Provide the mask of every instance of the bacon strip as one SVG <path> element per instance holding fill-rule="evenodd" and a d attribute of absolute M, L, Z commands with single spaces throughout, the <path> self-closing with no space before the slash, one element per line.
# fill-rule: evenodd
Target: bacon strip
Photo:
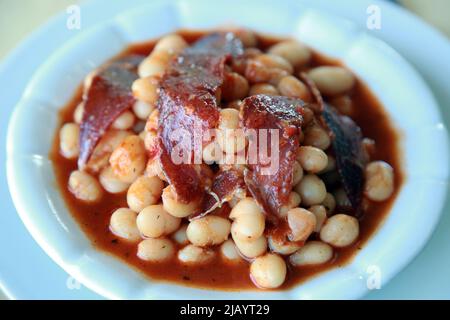
<path fill-rule="evenodd" d="M 137 77 L 136 69 L 142 58 L 141 56 L 131 55 L 130 56 L 114 61 L 101 68 L 97 74 L 93 77 L 91 85 L 84 94 L 84 109 L 83 118 L 80 127 L 80 154 L 78 160 L 78 168 L 83 169 L 91 156 L 97 143 L 117 117 L 132 106 L 135 101 L 131 91 L 131 86 L 133 82 Z"/>
<path fill-rule="evenodd" d="M 265 174 L 264 169 L 270 166 L 261 162 L 261 150 L 263 141 L 249 141 L 249 153 L 248 157 L 250 157 L 252 152 L 252 144 L 256 144 L 256 150 L 258 157 L 258 162 L 248 164 L 249 169 L 245 173 L 245 181 L 249 190 L 253 196 L 263 208 L 271 221 L 277 224 L 280 207 L 287 203 L 289 195 L 292 189 L 293 169 L 299 145 L 299 131 L 303 122 L 303 112 L 304 102 L 298 99 L 278 96 L 257 95 L 246 98 L 243 102 L 243 125 L 247 133 L 252 129 L 257 129 L 257 134 L 263 129 L 274 129 L 279 131 L 279 141 L 272 141 L 270 133 L 266 134 L 268 135 L 267 146 L 268 154 L 271 158 L 272 163 L 278 161 L 278 167 L 272 174 Z M 276 142 L 278 146 L 278 152 L 271 150 Z"/>
<path fill-rule="evenodd" d="M 192 163 L 194 150 L 200 146 L 201 140 L 196 142 L 195 137 L 202 138 L 205 131 L 217 127 L 220 115 L 218 105 L 217 98 L 220 93 L 219 89 L 223 82 L 225 63 L 232 57 L 242 53 L 242 43 L 230 33 L 215 33 L 202 38 L 192 46 L 186 49 L 175 59 L 171 63 L 161 82 L 160 93 L 158 108 L 160 112 L 158 134 L 160 138 L 160 157 L 162 168 L 170 184 L 172 184 L 178 196 L 178 200 L 185 203 L 201 198 L 204 193 L 204 187 L 201 178 Z M 191 163 L 180 160 L 184 158 L 190 159 Z M 180 161 L 174 161 L 174 156 L 178 156 Z"/>

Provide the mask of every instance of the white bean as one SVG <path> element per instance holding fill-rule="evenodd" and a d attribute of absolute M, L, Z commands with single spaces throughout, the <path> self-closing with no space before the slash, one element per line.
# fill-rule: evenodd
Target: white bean
<path fill-rule="evenodd" d="M 84 110 L 84 102 L 80 102 L 77 106 L 74 111 L 73 118 L 75 123 L 80 124 L 81 124 L 83 118 Z"/>
<path fill-rule="evenodd" d="M 293 253 L 296 251 L 301 248 L 301 245 L 295 242 L 285 241 L 284 242 L 271 236 L 269 236 L 268 241 L 269 247 L 271 251 L 282 255 L 288 255 Z"/>
<path fill-rule="evenodd" d="M 205 248 L 199 247 L 191 244 L 186 246 L 178 252 L 178 259 L 185 264 L 190 265 L 199 265 L 204 264 L 210 261 L 214 258 L 215 254 L 213 250 Z"/>
<path fill-rule="evenodd" d="M 187 203 L 183 203 L 177 200 L 177 197 L 174 189 L 172 185 L 168 185 L 167 187 L 163 189 L 162 198 L 163 205 L 165 210 L 174 217 L 183 218 L 188 216 L 195 212 L 198 207 L 198 203 L 194 201 Z"/>
<path fill-rule="evenodd" d="M 330 104 L 337 108 L 337 109 L 340 113 L 344 115 L 350 116 L 352 115 L 354 110 L 352 109 L 354 108 L 353 103 L 351 99 L 348 95 L 344 95 L 342 96 L 334 97 L 334 98 L 330 100 Z"/>
<path fill-rule="evenodd" d="M 316 265 L 323 264 L 331 260 L 333 256 L 333 248 L 329 245 L 323 242 L 319 241 L 309 241 L 299 250 L 295 253 L 291 255 L 289 260 L 292 265 L 297 266 Z"/>
<path fill-rule="evenodd" d="M 187 230 L 187 226 L 188 225 L 184 224 L 172 235 L 172 237 L 175 241 L 177 243 L 181 245 L 185 245 L 189 243 L 186 232 Z"/>
<path fill-rule="evenodd" d="M 181 219 L 179 218 L 174 217 L 169 214 L 168 213 L 166 217 L 165 215 L 165 229 L 164 234 L 168 235 L 173 233 L 179 229 L 181 223 Z"/>
<path fill-rule="evenodd" d="M 302 208 L 295 208 L 288 211 L 287 219 L 289 227 L 291 231 L 289 237 L 291 241 L 305 241 L 311 234 L 314 230 L 317 222 L 314 214 L 307 210 Z"/>
<path fill-rule="evenodd" d="M 216 135 L 217 135 L 216 140 L 222 151 L 226 154 L 225 156 L 229 155 L 231 157 L 235 157 L 235 154 L 245 149 L 247 142 L 245 135 L 244 129 L 236 128 L 238 129 L 223 129 L 217 130 Z M 228 161 L 227 164 L 231 164 Z M 231 162 L 234 163 L 235 161 Z"/>
<path fill-rule="evenodd" d="M 260 213 L 255 214 L 243 214 L 237 217 L 231 226 L 231 231 L 233 235 L 233 238 L 238 238 L 245 241 L 248 240 L 253 240 L 259 238 L 263 234 L 265 226 L 265 216 Z"/>
<path fill-rule="evenodd" d="M 222 99 L 226 101 L 231 101 L 243 98 L 247 96 L 249 89 L 249 85 L 247 79 L 239 74 L 234 72 L 229 72 L 231 73 L 226 74 L 222 88 Z"/>
<path fill-rule="evenodd" d="M 327 193 L 326 187 L 323 181 L 317 176 L 312 174 L 309 174 L 304 176 L 300 183 L 295 186 L 295 190 L 300 196 L 304 205 L 309 206 L 317 204 L 321 204 L 325 198 Z"/>
<path fill-rule="evenodd" d="M 221 245 L 220 250 L 222 256 L 226 261 L 233 262 L 237 262 L 242 260 L 242 259 L 233 241 L 234 240 L 228 239 Z"/>
<path fill-rule="evenodd" d="M 238 202 L 234 207 L 230 213 L 230 217 L 231 219 L 235 219 L 239 216 L 245 214 L 256 214 L 260 213 L 262 214 L 263 212 L 256 202 L 252 197 L 246 197 Z"/>
<path fill-rule="evenodd" d="M 312 79 L 317 86 L 320 92 L 325 95 L 336 95 L 343 94 L 347 92 L 352 89 L 356 81 L 354 76 L 349 70 L 342 67 L 328 66 L 321 66 L 313 69 L 308 72 L 308 76 Z"/>
<path fill-rule="evenodd" d="M 162 205 L 150 205 L 142 210 L 137 217 L 137 226 L 140 232 L 146 237 L 156 238 L 161 236 L 166 235 L 171 233 L 177 229 L 181 223 L 181 219 L 174 217 L 170 215 L 163 209 Z"/>
<path fill-rule="evenodd" d="M 137 99 L 139 100 L 136 100 L 132 107 L 132 109 L 137 118 L 141 120 L 147 120 L 150 115 L 155 108 L 155 107 L 148 103 L 142 100 Z"/>
<path fill-rule="evenodd" d="M 155 239 L 149 238 L 151 239 L 146 239 L 140 242 L 138 246 L 137 254 L 139 258 L 146 261 L 155 262 L 163 262 L 168 260 L 175 255 L 175 248 L 172 242 L 168 239 L 163 238 Z"/>
<path fill-rule="evenodd" d="M 116 129 L 125 130 L 129 129 L 133 127 L 135 121 L 135 117 L 133 113 L 130 111 L 124 111 L 120 116 L 115 119 L 111 126 L 112 128 Z"/>
<path fill-rule="evenodd" d="M 301 165 L 298 161 L 295 161 L 293 168 L 293 178 L 292 183 L 293 185 L 297 185 L 302 179 L 304 174 L 303 169 Z"/>
<path fill-rule="evenodd" d="M 248 258 L 254 258 L 259 256 L 263 254 L 267 251 L 267 240 L 265 236 L 263 235 L 258 238 L 254 240 L 241 240 L 240 238 L 236 238 L 232 233 L 233 240 L 240 253 L 244 256 Z"/>
<path fill-rule="evenodd" d="M 102 190 L 100 185 L 96 178 L 87 173 L 82 171 L 76 170 L 71 173 L 69 178 L 68 185 L 70 192 L 78 199 L 87 202 L 96 202 L 101 198 L 102 194 Z"/>
<path fill-rule="evenodd" d="M 264 62 L 259 61 L 255 58 L 249 60 L 246 64 L 245 71 L 245 77 L 252 83 L 269 83 L 273 85 L 277 85 L 281 78 L 290 74 L 289 72 L 281 68 L 267 66 Z"/>
<path fill-rule="evenodd" d="M 170 55 L 165 52 L 158 53 L 153 53 L 142 61 L 139 66 L 138 70 L 138 74 L 141 78 L 150 77 L 150 76 L 155 77 L 162 77 L 165 72 L 168 63 L 170 59 Z"/>
<path fill-rule="evenodd" d="M 251 263 L 250 270 L 251 277 L 257 286 L 268 289 L 272 288 L 276 288 L 280 286 L 284 283 L 286 276 L 287 270 L 286 265 L 283 259 L 279 256 L 275 254 L 268 254 L 257 258 Z"/>
<path fill-rule="evenodd" d="M 249 92 L 249 96 L 260 94 L 271 95 L 277 96 L 275 95 L 280 95 L 280 93 L 275 86 L 272 85 L 267 83 L 259 83 L 252 85 Z"/>
<path fill-rule="evenodd" d="M 128 190 L 127 195 L 127 203 L 130 208 L 138 213 L 146 207 L 157 203 L 161 197 L 162 192 L 164 185 L 162 181 L 158 177 L 154 176 L 153 177 L 141 176 L 133 182 Z"/>
<path fill-rule="evenodd" d="M 99 180 L 102 186 L 107 192 L 112 193 L 121 193 L 125 191 L 129 188 L 130 184 L 122 181 L 116 177 L 111 167 L 107 166 L 100 172 L 99 176 Z"/>
<path fill-rule="evenodd" d="M 350 245 L 355 242 L 359 235 L 359 224 L 357 219 L 351 216 L 343 214 L 336 214 L 328 219 L 323 226 L 320 233 L 320 239 L 325 242 L 330 244 L 335 247 L 345 247 Z"/>
<path fill-rule="evenodd" d="M 317 173 L 325 169 L 328 163 L 328 158 L 324 151 L 318 148 L 309 146 L 301 146 L 298 151 L 297 158 L 301 165 L 303 169 L 311 173 Z"/>
<path fill-rule="evenodd" d="M 239 111 L 235 109 L 227 108 L 220 110 L 220 114 L 219 129 L 235 129 L 239 128 Z"/>
<path fill-rule="evenodd" d="M 177 34 L 170 34 L 161 38 L 156 44 L 154 48 L 154 51 L 165 51 L 169 52 L 173 55 L 179 54 L 181 51 L 185 49 L 188 45 L 184 39 L 183 38 L 183 37 Z"/>
<path fill-rule="evenodd" d="M 136 135 L 132 135 L 125 138 L 119 146 L 112 153 L 109 161 L 113 170 L 115 175 L 121 180 L 125 182 L 131 183 L 139 177 L 143 172 L 145 168 L 147 159 L 146 158 L 146 153 L 143 141 Z"/>
<path fill-rule="evenodd" d="M 190 222 L 187 228 L 186 234 L 190 242 L 195 245 L 201 247 L 221 244 L 227 239 L 230 232 L 231 223 L 227 219 L 217 216 L 208 215 L 204 217 L 196 219 Z"/>
<path fill-rule="evenodd" d="M 261 54 L 255 58 L 255 60 L 267 68 L 274 68 L 283 70 L 291 74 L 293 73 L 293 68 L 289 61 L 282 57 L 278 55 L 270 54 Z"/>
<path fill-rule="evenodd" d="M 259 238 L 263 234 L 265 226 L 265 217 L 262 211 L 256 203 L 253 198 L 245 198 L 238 202 L 234 207 L 230 213 L 230 218 L 234 220 L 231 229 L 234 238 L 238 238 L 242 240 L 253 240 Z"/>
<path fill-rule="evenodd" d="M 300 80 L 293 76 L 290 75 L 285 77 L 281 78 L 278 84 L 278 89 L 281 95 L 291 97 L 299 98 L 305 101 L 309 101 L 311 99 L 311 95 L 309 90 L 307 86 Z"/>
<path fill-rule="evenodd" d="M 365 171 L 365 175 L 366 179 L 365 184 L 365 194 L 370 200 L 375 201 L 383 201 L 388 199 L 392 194 L 394 190 L 394 172 L 392 167 L 387 163 L 383 161 L 373 161 L 366 166 Z"/>
<path fill-rule="evenodd" d="M 111 216 L 110 221 L 110 230 L 116 235 L 124 239 L 131 241 L 136 241 L 141 238 L 140 233 L 137 227 L 136 222 L 137 214 L 133 211 L 127 208 L 120 208 L 115 210 Z"/>
<path fill-rule="evenodd" d="M 313 126 L 307 128 L 305 132 L 303 143 L 304 145 L 311 146 L 318 148 L 322 150 L 326 150 L 330 146 L 331 142 L 330 138 L 327 132 L 321 127 L 317 125 L 313 125 Z"/>
<path fill-rule="evenodd" d="M 153 50 L 149 56 L 142 61 L 138 68 L 138 73 L 140 77 L 153 76 L 162 76 L 165 70 L 170 59 L 181 52 L 187 45 L 183 38 L 178 35 L 172 34 L 164 37 L 160 39 Z"/>
<path fill-rule="evenodd" d="M 235 109 L 230 108 L 220 109 L 220 122 L 219 122 L 216 141 L 224 152 L 229 154 L 233 154 L 238 152 L 244 149 L 246 145 L 246 141 L 243 129 L 239 129 L 239 111 Z"/>
<path fill-rule="evenodd" d="M 79 144 L 79 134 L 80 130 L 78 125 L 74 123 L 65 123 L 61 128 L 59 133 L 60 143 L 60 152 L 65 158 L 70 159 L 74 159 L 78 157 L 80 149 Z"/>
<path fill-rule="evenodd" d="M 312 212 L 315 216 L 316 218 L 316 225 L 314 229 L 314 232 L 320 232 L 321 229 L 324 223 L 327 218 L 327 211 L 324 205 L 315 205 L 308 208 L 308 211 Z"/>
<path fill-rule="evenodd" d="M 132 85 L 132 89 L 133 95 L 138 101 L 142 101 L 149 105 L 151 108 L 155 108 L 159 97 L 159 83 L 160 81 L 159 77 L 153 76 L 147 76 L 149 77 L 139 78 L 134 81 Z"/>
<path fill-rule="evenodd" d="M 308 63 L 311 58 L 311 53 L 310 49 L 303 44 L 297 41 L 291 40 L 286 40 L 288 41 L 283 41 L 276 44 L 269 48 L 268 52 L 272 54 L 280 56 L 289 61 L 292 65 L 296 67 L 303 66 Z"/>

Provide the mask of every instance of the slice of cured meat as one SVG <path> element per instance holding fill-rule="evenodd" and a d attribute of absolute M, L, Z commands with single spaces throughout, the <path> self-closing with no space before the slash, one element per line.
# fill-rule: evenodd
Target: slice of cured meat
<path fill-rule="evenodd" d="M 336 159 L 337 170 L 344 190 L 356 215 L 361 215 L 361 210 L 362 193 L 364 182 L 364 166 L 367 161 L 367 157 L 364 151 L 362 143 L 363 136 L 360 128 L 352 119 L 345 115 L 341 115 L 332 107 L 324 102 L 319 90 L 311 79 L 304 73 L 300 73 L 300 78 L 305 82 L 315 99 L 318 107 L 316 111 L 320 113 L 322 123 L 328 130 L 331 136 L 332 142 L 332 146 Z"/>
<path fill-rule="evenodd" d="M 262 207 L 271 221 L 277 223 L 280 209 L 287 201 L 292 188 L 293 170 L 299 145 L 299 134 L 303 120 L 304 102 L 299 99 L 277 96 L 257 95 L 246 98 L 243 102 L 243 125 L 249 139 L 248 156 L 248 169 L 245 173 L 245 182 L 250 192 Z"/>
<path fill-rule="evenodd" d="M 80 154 L 78 160 L 78 168 L 83 169 L 90 157 L 100 139 L 118 116 L 128 109 L 134 104 L 135 100 L 132 94 L 131 87 L 133 81 L 137 79 L 136 68 L 143 57 L 135 55 L 130 55 L 107 64 L 98 71 L 93 77 L 90 85 L 86 90 L 83 97 L 84 103 L 84 111 L 82 121 L 80 127 Z"/>
<path fill-rule="evenodd" d="M 363 148 L 362 143 L 363 136 L 361 130 L 351 118 L 339 114 L 330 106 L 326 104 L 322 113 L 325 124 L 332 134 L 332 145 L 335 155 L 337 167 L 342 185 L 353 208 L 356 215 L 360 215 L 362 197 L 362 193 L 364 182 L 364 169 L 366 158 Z"/>
<path fill-rule="evenodd" d="M 202 200 L 201 210 L 198 214 L 194 214 L 190 219 L 194 219 L 202 217 L 210 213 L 216 209 L 221 207 L 224 203 L 230 201 L 233 197 L 237 193 L 245 191 L 245 184 L 243 178 L 241 174 L 235 170 L 229 170 L 225 171 L 222 171 L 217 174 L 210 189 L 206 194 Z"/>
<path fill-rule="evenodd" d="M 196 160 L 193 155 L 202 153 L 194 151 L 202 145 L 204 133 L 209 129 L 217 127 L 220 115 L 217 101 L 220 94 L 220 87 L 223 83 L 225 63 L 233 57 L 242 54 L 242 43 L 230 33 L 215 33 L 202 38 L 193 45 L 187 48 L 171 62 L 161 82 L 158 106 L 160 115 L 159 120 L 158 136 L 160 137 L 160 159 L 163 170 L 170 184 L 172 184 L 177 194 L 178 200 L 185 203 L 202 198 L 204 191 L 204 187 L 201 177 L 195 169 L 193 162 L 200 162 L 201 158 Z"/>

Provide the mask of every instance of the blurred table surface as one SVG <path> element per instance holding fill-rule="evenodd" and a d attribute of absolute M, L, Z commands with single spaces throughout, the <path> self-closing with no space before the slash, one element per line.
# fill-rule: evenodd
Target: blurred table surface
<path fill-rule="evenodd" d="M 52 16 L 64 10 L 71 5 L 80 3 L 88 0 L 0 0 L 0 39 L 0 61 L 19 43 L 29 35 L 34 30 Z M 440 30 L 450 38 L 450 19 L 447 18 L 450 11 L 450 0 L 430 0 L 426 1 L 420 0 L 399 0 L 393 1 L 407 8 Z M 5 298 L 4 294 L 0 290 L 0 299 Z"/>

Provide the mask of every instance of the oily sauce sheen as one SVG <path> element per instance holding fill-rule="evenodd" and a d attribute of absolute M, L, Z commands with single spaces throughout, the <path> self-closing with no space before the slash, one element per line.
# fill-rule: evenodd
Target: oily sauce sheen
<path fill-rule="evenodd" d="M 50 155 L 53 162 L 58 187 L 69 210 L 97 249 L 107 252 L 121 259 L 154 280 L 170 281 L 190 286 L 227 290 L 256 289 L 249 276 L 249 264 L 245 261 L 231 264 L 223 261 L 219 253 L 210 264 L 189 267 L 181 264 L 175 256 L 172 260 L 161 263 L 150 263 L 137 258 L 137 245 L 120 239 L 109 230 L 110 217 L 114 210 L 120 207 L 127 207 L 126 192 L 119 194 L 105 193 L 101 201 L 95 204 L 85 204 L 74 197 L 67 188 L 70 173 L 77 168 L 77 161 L 65 159 L 59 152 L 59 135 L 56 133 Z M 349 247 L 335 250 L 334 258 L 323 265 L 297 268 L 288 265 L 287 279 L 280 289 L 287 289 L 331 268 L 339 268 L 350 262 L 352 258 L 381 225 L 396 198 L 404 179 L 401 168 L 400 137 L 380 103 L 365 84 L 358 80 L 351 94 L 354 106 L 353 119 L 361 128 L 364 136 L 376 140 L 376 150 L 371 160 L 384 160 L 393 167 L 395 176 L 395 191 L 388 200 L 380 203 L 371 202 L 364 214 L 360 219 L 360 239 Z M 73 113 L 82 96 L 81 86 L 73 98 L 60 113 L 60 127 L 64 123 L 73 121 Z M 147 55 L 153 48 L 155 41 L 132 45 L 120 55 L 124 56 L 132 53 Z M 308 67 L 323 65 L 342 65 L 339 61 L 333 60 L 317 53 L 313 53 L 313 57 Z M 283 39 L 259 36 L 260 49 L 265 49 Z M 203 36 L 205 32 L 179 31 L 182 36 L 190 43 Z"/>

